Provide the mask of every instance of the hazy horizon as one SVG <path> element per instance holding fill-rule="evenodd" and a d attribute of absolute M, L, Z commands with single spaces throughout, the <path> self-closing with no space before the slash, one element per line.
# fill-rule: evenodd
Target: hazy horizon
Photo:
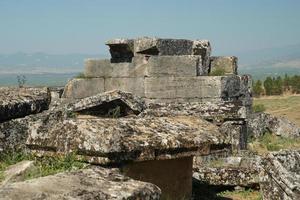
<path fill-rule="evenodd" d="M 20 52 L 30 53 L 41 52 L 49 54 L 71 54 L 75 53 L 92 54 L 107 54 L 107 48 L 104 43 L 108 39 L 121 37 L 130 38 L 141 36 L 153 36 L 168 38 L 209 39 L 212 44 L 214 54 L 226 55 L 233 55 L 240 52 L 285 46 L 295 44 L 300 44 L 300 11 L 300 2 L 295 0 L 278 1 L 268 0 L 255 0 L 251 1 L 229 0 L 199 1 L 200 0 L 180 1 L 169 0 L 161 1 L 155 0 L 150 2 L 138 0 L 127 1 L 117 0 L 104 1 L 96 0 L 92 1 L 68 0 L 46 0 L 42 1 L 32 0 L 19 1 L 15 0 L 0 1 L 0 21 L 1 25 L 0 40 L 0 54 L 6 54 Z"/>

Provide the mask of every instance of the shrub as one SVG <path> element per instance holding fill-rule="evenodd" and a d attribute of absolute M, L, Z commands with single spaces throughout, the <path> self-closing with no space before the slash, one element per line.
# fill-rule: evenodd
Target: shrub
<path fill-rule="evenodd" d="M 252 108 L 252 109 L 254 113 L 263 112 L 266 110 L 265 106 L 262 104 L 254 104 Z"/>
<path fill-rule="evenodd" d="M 212 71 L 210 72 L 210 76 L 222 76 L 226 74 L 225 69 L 221 67 L 217 67 L 219 68 L 216 68 Z"/>
<path fill-rule="evenodd" d="M 25 84 L 27 80 L 25 75 L 18 75 L 17 77 L 18 87 L 20 88 L 24 87 Z"/>
<path fill-rule="evenodd" d="M 91 77 L 87 77 L 84 73 L 80 72 L 82 73 L 78 73 L 75 77 L 75 78 L 82 79 L 90 78 Z"/>

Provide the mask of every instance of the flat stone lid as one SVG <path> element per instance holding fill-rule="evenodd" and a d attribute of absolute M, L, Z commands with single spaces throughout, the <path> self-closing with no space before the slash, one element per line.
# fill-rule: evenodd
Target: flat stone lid
<path fill-rule="evenodd" d="M 141 118 L 137 117 L 123 118 L 103 118 L 92 116 L 90 117 L 86 115 L 73 118 L 61 118 L 57 113 L 38 117 L 34 123 L 29 123 L 28 131 L 29 135 L 26 144 L 30 149 L 37 153 L 43 154 L 76 152 L 79 158 L 92 163 L 103 164 L 121 163 L 128 161 L 140 161 L 160 159 L 169 159 L 189 156 L 209 154 L 210 146 L 212 145 L 225 144 L 224 136 L 219 132 L 216 126 L 197 117 L 187 116 L 165 117 L 149 117 Z"/>

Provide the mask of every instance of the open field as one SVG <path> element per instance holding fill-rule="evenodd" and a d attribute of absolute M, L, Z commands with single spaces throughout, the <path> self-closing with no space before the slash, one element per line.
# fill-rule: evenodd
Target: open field
<path fill-rule="evenodd" d="M 257 98 L 254 99 L 254 104 L 262 104 L 265 106 L 266 110 L 265 112 L 272 114 L 276 116 L 283 116 L 287 118 L 299 126 L 300 126 L 300 95 L 286 95 L 282 96 L 272 96 Z"/>

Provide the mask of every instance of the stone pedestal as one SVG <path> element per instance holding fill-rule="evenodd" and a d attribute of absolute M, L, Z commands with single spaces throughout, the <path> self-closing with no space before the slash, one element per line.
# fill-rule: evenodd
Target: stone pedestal
<path fill-rule="evenodd" d="M 168 160 L 159 160 L 139 162 L 130 163 L 122 168 L 123 173 L 128 176 L 134 179 L 149 182 L 154 184 L 158 186 L 162 191 L 162 199 L 182 200 L 186 199 L 190 199 L 192 194 L 192 171 L 193 157 L 185 157 L 181 158 Z"/>

